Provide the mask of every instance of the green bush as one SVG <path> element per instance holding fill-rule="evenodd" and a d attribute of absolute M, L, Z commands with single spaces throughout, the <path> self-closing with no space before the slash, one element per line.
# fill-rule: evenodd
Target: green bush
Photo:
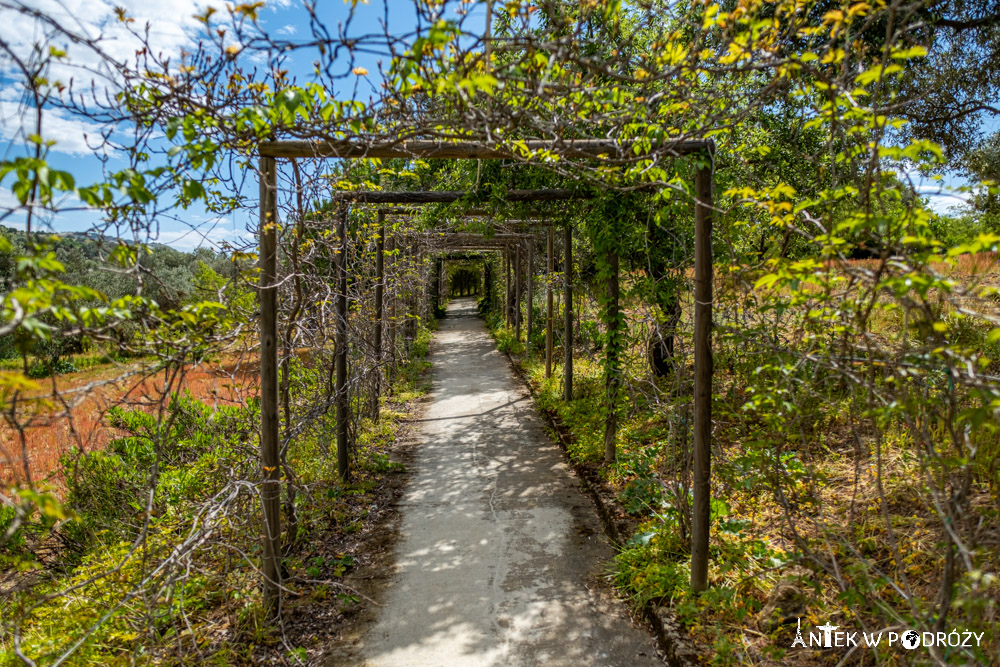
<path fill-rule="evenodd" d="M 10 536 L 4 537 L 13 525 L 17 514 L 15 508 L 5 505 L 0 505 L 0 541 L 0 566 L 17 561 L 23 556 L 26 545 L 26 538 L 24 530 L 13 531 Z"/>
<path fill-rule="evenodd" d="M 51 360 L 40 360 L 35 362 L 29 369 L 27 374 L 29 378 L 38 379 L 45 378 L 54 375 L 59 375 L 76 372 L 80 369 L 71 361 L 62 358 Z"/>
<path fill-rule="evenodd" d="M 85 543 L 88 533 L 105 531 L 120 538 L 132 538 L 146 519 L 150 481 L 157 474 L 157 487 L 153 499 L 153 514 L 167 514 L 176 506 L 206 497 L 213 477 L 207 473 L 217 465 L 219 457 L 230 451 L 230 446 L 250 438 L 249 410 L 245 408 L 221 408 L 213 413 L 209 406 L 187 396 L 176 396 L 171 400 L 166 417 L 161 421 L 147 412 L 116 407 L 108 411 L 108 423 L 121 434 L 109 442 L 105 450 L 85 454 L 71 453 L 63 461 L 69 492 L 68 505 L 82 517 L 89 530 L 77 530 L 79 538 Z"/>

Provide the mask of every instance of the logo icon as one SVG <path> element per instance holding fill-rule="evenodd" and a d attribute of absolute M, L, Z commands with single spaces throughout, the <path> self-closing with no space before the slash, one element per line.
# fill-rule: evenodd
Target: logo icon
<path fill-rule="evenodd" d="M 904 633 L 901 638 L 901 642 L 906 649 L 911 650 L 917 648 L 920 644 L 920 636 L 918 632 L 911 629 Z"/>
<path fill-rule="evenodd" d="M 792 644 L 792 648 L 799 646 L 806 647 L 806 643 L 803 639 L 801 629 L 801 618 L 797 618 L 798 622 L 796 634 L 795 638 Z"/>

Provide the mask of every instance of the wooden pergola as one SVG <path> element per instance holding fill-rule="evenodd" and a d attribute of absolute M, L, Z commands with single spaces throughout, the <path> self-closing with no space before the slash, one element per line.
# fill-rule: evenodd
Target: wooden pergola
<path fill-rule="evenodd" d="M 551 377 L 553 368 L 554 338 L 554 294 L 552 289 L 555 260 L 554 247 L 554 224 L 551 219 L 544 218 L 504 219 L 501 226 L 507 228 L 511 226 L 523 228 L 547 227 L 547 272 L 546 293 L 545 348 L 546 378 Z M 527 245 L 527 301 L 529 305 L 527 312 L 527 343 L 530 348 L 530 335 L 533 330 L 533 299 L 534 275 L 533 242 Z M 520 275 L 519 246 L 515 246 L 515 297 L 517 304 L 515 311 L 517 318 L 514 323 L 516 339 L 520 342 L 520 287 L 523 282 Z M 424 211 L 419 205 L 378 208 L 379 214 L 385 216 L 416 216 Z M 493 217 L 494 213 L 481 209 L 476 208 L 462 211 L 458 219 L 476 219 Z M 572 397 L 572 358 L 564 366 L 564 396 Z M 504 251 L 506 283 L 510 283 L 508 258 L 509 244 L 500 244 L 499 249 Z M 565 322 L 564 341 L 572 338 L 572 312 Z M 506 324 L 510 326 L 510 307 L 505 307 Z M 439 235 L 448 244 L 455 242 L 446 235 Z M 484 243 L 488 240 L 477 234 L 478 243 Z M 474 246 L 466 249 L 485 250 L 490 248 Z M 505 285 L 505 300 L 509 295 L 509 285 Z M 495 234 L 488 239 L 502 238 L 504 234 Z M 534 235 L 527 234 L 525 238 L 534 241 Z M 588 195 L 581 193 L 578 199 L 586 199 Z M 561 197 L 565 190 L 559 190 L 557 196 Z M 554 193 L 553 189 L 538 192 Z M 571 267 L 571 255 L 566 261 Z"/>
<path fill-rule="evenodd" d="M 606 139 L 546 140 L 517 141 L 505 146 L 493 146 L 478 142 L 417 140 L 367 143 L 343 140 L 319 139 L 311 141 L 269 141 L 260 143 L 260 243 L 259 266 L 261 409 L 260 455 L 262 468 L 263 553 L 262 566 L 265 607 L 272 616 L 280 612 L 281 573 L 279 544 L 281 535 L 277 319 L 277 159 L 339 158 L 424 159 L 512 159 L 528 162 L 537 154 L 598 161 L 608 165 L 626 166 L 648 159 L 653 147 L 669 158 L 695 154 L 715 155 L 712 140 L 667 140 L 646 147 Z M 695 176 L 694 435 L 691 585 L 696 592 L 707 588 L 709 531 L 712 370 L 711 329 L 713 286 L 711 210 L 713 183 L 712 167 L 700 167 Z M 414 205 L 457 202 L 470 194 L 463 191 L 378 192 L 350 191 L 333 193 L 332 199 L 342 202 L 337 221 L 338 238 L 335 341 L 337 445 L 338 468 L 342 477 L 348 475 L 347 293 L 348 203 Z M 572 400 L 572 227 L 565 225 L 565 292 L 564 399 Z M 379 209 L 380 232 L 376 250 L 376 350 L 380 357 L 384 314 L 384 263 L 385 217 L 390 211 Z M 569 201 L 591 198 L 591 193 L 567 189 L 509 190 L 504 199 L 513 202 Z M 470 234 L 449 249 L 501 250 L 505 239 L 494 240 Z M 547 372 L 551 372 L 552 292 L 548 291 Z M 547 241 L 549 274 L 553 271 L 554 232 L 550 224 Z M 520 264 L 520 238 L 515 244 L 515 262 Z M 609 288 L 617 303 L 617 276 Z M 520 293 L 517 297 L 519 319 Z"/>

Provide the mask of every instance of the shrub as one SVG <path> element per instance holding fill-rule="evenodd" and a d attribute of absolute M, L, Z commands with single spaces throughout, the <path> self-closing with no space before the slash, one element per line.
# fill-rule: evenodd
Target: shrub
<path fill-rule="evenodd" d="M 37 379 L 48 377 L 52 375 L 58 375 L 76 372 L 80 369 L 71 361 L 59 358 L 51 360 L 40 360 L 35 362 L 28 370 L 28 378 Z"/>

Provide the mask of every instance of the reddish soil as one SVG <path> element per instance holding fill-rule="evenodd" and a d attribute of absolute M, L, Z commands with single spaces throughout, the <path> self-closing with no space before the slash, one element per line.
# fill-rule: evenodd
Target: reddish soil
<path fill-rule="evenodd" d="M 0 483 L 24 482 L 30 477 L 32 481 L 48 480 L 59 486 L 60 457 L 74 450 L 93 451 L 104 447 L 115 434 L 104 420 L 108 409 L 117 405 L 154 411 L 166 406 L 172 392 L 180 391 L 216 407 L 242 404 L 256 392 L 257 374 L 253 365 L 229 360 L 220 363 L 185 367 L 183 374 L 168 377 L 161 371 L 154 373 L 124 366 L 108 367 L 41 380 L 42 391 L 32 391 L 29 397 L 5 396 L 3 420 L 0 424 Z M 17 424 L 12 419 L 12 414 L 18 415 Z"/>

